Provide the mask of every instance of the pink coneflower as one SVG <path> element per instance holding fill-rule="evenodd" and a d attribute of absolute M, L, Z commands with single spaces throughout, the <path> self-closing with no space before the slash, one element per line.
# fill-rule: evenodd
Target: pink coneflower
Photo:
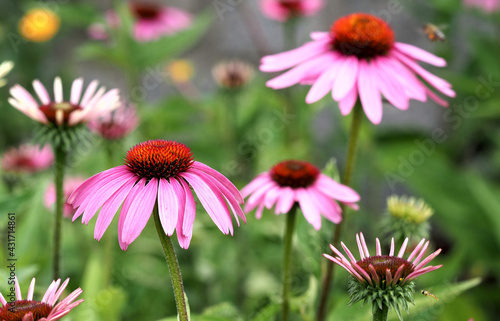
<path fill-rule="evenodd" d="M 140 143 L 129 150 L 124 164 L 95 175 L 84 182 L 70 197 L 68 202 L 78 209 L 74 216 L 73 221 L 83 214 L 82 220 L 86 225 L 101 207 L 97 220 L 94 236 L 99 241 L 119 207 L 123 203 L 118 225 L 118 236 L 120 245 L 123 251 L 139 236 L 149 219 L 156 203 L 158 207 L 161 224 L 165 233 L 170 237 L 176 229 L 180 246 L 185 249 L 189 246 L 192 235 L 196 209 L 191 186 L 209 215 L 220 230 L 225 234 L 233 233 L 231 214 L 226 202 L 234 214 L 239 225 L 238 216 L 245 221 L 245 216 L 239 205 L 244 203 L 240 193 L 230 181 L 217 171 L 202 163 L 195 161 L 189 148 L 182 144 L 173 141 L 155 140 Z"/>
<path fill-rule="evenodd" d="M 54 83 L 54 100 L 51 99 L 45 87 L 37 80 L 33 81 L 33 86 L 41 103 L 38 103 L 26 89 L 19 85 L 13 86 L 10 90 L 12 97 L 8 100 L 10 104 L 31 118 L 43 124 L 53 124 L 57 126 L 72 126 L 89 121 L 107 113 L 118 107 L 119 99 L 119 94 L 117 88 L 106 92 L 103 86 L 96 91 L 98 84 L 97 80 L 92 81 L 87 88 L 82 97 L 83 79 L 79 78 L 73 81 L 70 98 L 69 100 L 64 100 L 63 95 L 62 83 L 60 78 L 56 77 Z"/>
<path fill-rule="evenodd" d="M 81 185 L 85 180 L 79 177 L 69 177 L 64 180 L 63 187 L 64 199 L 67 200 L 77 187 Z M 54 182 L 47 187 L 44 198 L 44 204 L 50 211 L 53 207 L 56 201 L 56 194 Z M 63 212 L 64 217 L 70 218 L 75 212 L 71 205 L 70 205 L 65 202 Z"/>
<path fill-rule="evenodd" d="M 119 107 L 112 112 L 104 115 L 97 119 L 92 120 L 88 123 L 88 127 L 95 133 L 107 140 L 115 140 L 124 138 L 137 127 L 139 120 L 136 111 L 135 105 L 122 102 Z"/>
<path fill-rule="evenodd" d="M 338 19 L 331 28 L 331 32 L 314 32 L 310 35 L 313 40 L 300 47 L 290 51 L 262 58 L 260 70 L 267 72 L 281 71 L 293 68 L 285 73 L 267 82 L 267 86 L 276 89 L 289 87 L 298 83 L 313 84 L 306 98 L 306 103 L 314 103 L 331 91 L 333 99 L 338 102 L 341 114 L 346 115 L 350 113 L 359 97 L 365 113 L 372 123 L 379 124 L 382 118 L 382 95 L 397 108 L 404 110 L 408 109 L 410 98 L 425 102 L 428 96 L 440 105 L 447 106 L 447 102 L 436 95 L 429 87 L 433 88 L 447 96 L 454 97 L 455 93 L 448 82 L 428 72 L 417 63 L 418 60 L 437 66 L 446 66 L 445 60 L 412 45 L 395 42 L 394 33 L 388 24 L 381 19 L 370 14 L 356 13 Z"/>
<path fill-rule="evenodd" d="M 54 156 L 50 147 L 45 145 L 42 149 L 39 145 L 24 144 L 16 148 L 12 148 L 5 152 L 2 158 L 1 163 L 3 171 L 8 172 L 16 172 L 35 173 L 50 168 L 54 162 Z"/>
<path fill-rule="evenodd" d="M 337 224 L 342 220 L 342 212 L 337 200 L 349 206 L 357 208 L 356 202 L 360 200 L 359 195 L 352 189 L 335 181 L 322 173 L 313 165 L 304 161 L 289 160 L 277 164 L 268 172 L 262 173 L 241 190 L 243 197 L 250 196 L 245 206 L 245 213 L 257 208 L 256 217 L 261 218 L 264 207 L 270 210 L 274 205 L 276 214 L 284 214 L 289 212 L 294 204 L 298 203 L 307 221 L 318 231 L 321 227 L 321 214 L 327 219 Z"/>
<path fill-rule="evenodd" d="M 177 8 L 163 6 L 159 3 L 138 1 L 130 1 L 130 7 L 131 11 L 136 20 L 133 27 L 133 35 L 137 41 L 150 41 L 158 39 L 163 36 L 171 35 L 190 27 L 192 20 L 192 16 L 191 14 Z"/>
<path fill-rule="evenodd" d="M 464 0 L 464 4 L 467 6 L 473 7 L 477 7 L 482 9 L 486 12 L 489 13 L 494 12 L 498 10 L 500 6 L 500 1 L 498 0 Z"/>
<path fill-rule="evenodd" d="M 33 278 L 29 288 L 26 300 L 23 300 L 19 284 L 16 276 L 15 278 L 15 284 L 16 300 L 7 302 L 0 292 L 0 301 L 2 304 L 2 308 L 0 308 L 0 320 L 8 321 L 12 320 L 27 321 L 54 321 L 59 320 L 68 314 L 74 308 L 84 301 L 83 299 L 76 301 L 75 300 L 83 291 L 79 288 L 74 291 L 60 302 L 55 304 L 65 289 L 69 281 L 69 277 L 59 287 L 61 280 L 53 281 L 47 290 L 41 301 L 37 301 L 33 300 L 34 289 L 35 285 L 35 278 Z"/>
<path fill-rule="evenodd" d="M 394 239 L 392 239 L 389 255 L 382 255 L 380 241 L 376 238 L 376 255 L 371 257 L 362 232 L 356 238 L 361 259 L 358 261 L 344 243 L 340 243 L 349 258 L 347 258 L 331 244 L 330 247 L 337 256 L 323 255 L 328 259 L 339 265 L 350 273 L 352 277 L 349 283 L 349 292 L 351 299 L 351 304 L 362 300 L 366 301 L 373 301 L 373 305 L 382 309 L 382 305 L 393 308 L 401 319 L 399 308 L 404 307 L 407 311 L 409 302 L 413 303 L 414 283 L 411 281 L 424 274 L 439 269 L 443 265 L 433 266 L 425 266 L 440 253 L 442 249 L 439 249 L 423 259 L 425 253 L 429 245 L 423 238 L 407 258 L 403 258 L 408 242 L 408 237 L 403 243 L 397 255 L 393 256 L 395 252 Z"/>
<path fill-rule="evenodd" d="M 324 0 L 260 0 L 260 7 L 264 15 L 269 18 L 275 20 L 282 22 L 286 21 L 291 18 L 303 16 L 310 16 L 315 14 L 324 7 Z"/>

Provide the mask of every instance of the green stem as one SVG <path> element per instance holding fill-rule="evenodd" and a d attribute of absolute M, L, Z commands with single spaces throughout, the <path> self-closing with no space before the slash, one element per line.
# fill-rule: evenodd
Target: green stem
<path fill-rule="evenodd" d="M 287 219 L 284 240 L 284 246 L 283 269 L 283 289 L 282 296 L 283 294 L 282 303 L 282 321 L 288 321 L 289 299 L 289 295 L 291 284 L 290 270 L 291 252 L 293 235 L 295 224 L 296 219 L 297 205 L 295 204 L 292 208 L 287 214 Z"/>
<path fill-rule="evenodd" d="M 354 107 L 349 138 L 347 157 L 345 170 L 342 182 L 345 185 L 349 186 L 351 182 L 353 172 L 355 163 L 359 134 L 362 120 L 362 106 L 359 99 Z M 335 263 L 327 259 L 327 269 L 326 274 L 323 280 L 322 290 L 318 310 L 317 321 L 324 321 L 326 317 L 328 297 L 333 284 Z M 331 244 L 338 249 L 343 228 L 347 218 L 345 205 L 341 204 L 343 215 L 343 219 L 340 223 L 336 225 Z"/>
<path fill-rule="evenodd" d="M 373 315 L 373 321 L 387 321 L 388 315 L 388 310 L 389 310 L 388 306 L 384 305 L 382 306 L 382 310 L 377 307 L 377 308 L 374 314 Z"/>
<path fill-rule="evenodd" d="M 187 305 L 180 268 L 178 262 L 170 237 L 166 235 L 161 225 L 158 210 L 158 206 L 156 203 L 153 212 L 154 219 L 157 233 L 161 242 L 166 259 L 169 269 L 176 302 L 176 305 L 178 313 L 178 321 L 189 321 L 188 307 Z"/>
<path fill-rule="evenodd" d="M 54 248 L 53 255 L 53 279 L 57 279 L 60 278 L 60 269 L 61 235 L 61 226 L 63 215 L 63 210 L 65 201 L 64 197 L 63 186 L 67 152 L 62 145 L 60 144 L 54 146 L 55 161 L 54 170 L 54 180 L 56 192 L 56 199 L 54 228 L 53 243 Z"/>

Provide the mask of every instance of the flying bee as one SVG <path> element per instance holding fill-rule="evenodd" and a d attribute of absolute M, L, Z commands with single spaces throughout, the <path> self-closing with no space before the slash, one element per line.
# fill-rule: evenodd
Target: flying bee
<path fill-rule="evenodd" d="M 442 30 L 435 25 L 430 23 L 426 23 L 423 28 L 423 30 L 429 40 L 433 42 L 437 41 L 441 41 L 442 42 L 446 40 L 446 37 Z"/>
<path fill-rule="evenodd" d="M 437 300 L 439 300 L 436 296 L 429 292 L 424 290 L 422 290 L 421 293 L 425 296 L 431 297 Z"/>

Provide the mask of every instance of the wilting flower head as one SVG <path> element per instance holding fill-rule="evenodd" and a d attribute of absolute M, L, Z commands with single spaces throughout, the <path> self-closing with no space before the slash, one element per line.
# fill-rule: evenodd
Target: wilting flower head
<path fill-rule="evenodd" d="M 239 205 L 243 203 L 241 195 L 234 185 L 219 172 L 202 163 L 195 161 L 189 148 L 179 142 L 160 140 L 153 140 L 138 144 L 128 151 L 124 165 L 112 168 L 93 176 L 84 182 L 70 197 L 68 202 L 78 209 L 73 217 L 73 221 L 83 214 L 82 221 L 87 224 L 100 208 L 94 235 L 97 240 L 101 238 L 122 203 L 123 203 L 118 224 L 118 236 L 120 245 L 123 251 L 137 238 L 144 228 L 156 203 L 158 207 L 160 220 L 165 233 L 170 236 L 176 231 L 179 243 L 182 248 L 188 248 L 191 239 L 196 210 L 195 202 L 190 187 L 194 189 L 201 203 L 218 228 L 225 234 L 233 233 L 231 210 L 234 214 L 239 226 L 238 216 L 245 221 L 245 216 Z"/>
<path fill-rule="evenodd" d="M 276 89 L 289 87 L 298 83 L 312 85 L 306 98 L 306 103 L 314 103 L 330 92 L 334 100 L 338 102 L 340 110 L 343 115 L 349 114 L 359 97 L 366 115 L 372 123 L 379 124 L 382 118 L 382 95 L 397 108 L 404 110 L 408 109 L 410 98 L 425 102 L 428 96 L 440 105 L 447 106 L 447 102 L 436 95 L 432 88 L 447 96 L 454 97 L 455 93 L 448 82 L 428 72 L 417 63 L 418 60 L 440 67 L 447 65 L 445 60 L 412 45 L 395 42 L 393 31 L 385 21 L 370 14 L 356 13 L 338 19 L 333 25 L 330 32 L 314 32 L 310 35 L 313 40 L 300 47 L 290 51 L 262 58 L 260 70 L 267 72 L 281 71 L 292 68 L 283 74 L 267 82 L 267 86 Z"/>
<path fill-rule="evenodd" d="M 254 72 L 254 68 L 249 64 L 239 60 L 232 60 L 220 62 L 213 67 L 212 72 L 213 77 L 217 84 L 222 87 L 228 89 L 236 89 L 241 87 L 248 83 L 253 76 Z"/>
<path fill-rule="evenodd" d="M 94 119 L 88 123 L 88 126 L 91 130 L 105 139 L 110 140 L 115 140 L 124 138 L 137 127 L 139 120 L 136 111 L 135 105 L 122 102 L 119 107 L 110 113 L 105 114 L 97 119 Z"/>
<path fill-rule="evenodd" d="M 137 1 L 130 1 L 129 4 L 131 12 L 136 20 L 133 27 L 133 35 L 137 41 L 149 41 L 156 40 L 163 36 L 172 35 L 182 30 L 189 28 L 192 22 L 192 16 L 191 14 L 177 8 L 162 6 L 161 4 L 153 2 Z"/>
<path fill-rule="evenodd" d="M 49 168 L 54 163 L 54 156 L 50 147 L 45 145 L 42 149 L 39 145 L 24 144 L 16 148 L 12 148 L 5 152 L 2 158 L 1 163 L 3 171 L 8 172 L 14 172 L 18 173 L 22 172 L 27 173 L 35 173 Z"/>
<path fill-rule="evenodd" d="M 321 227 L 321 214 L 330 221 L 338 224 L 342 219 L 342 212 L 337 200 L 357 209 L 355 202 L 360 200 L 359 195 L 349 187 L 336 182 L 329 177 L 323 174 L 313 165 L 307 162 L 292 160 L 277 163 L 270 171 L 261 174 L 241 190 L 243 197 L 250 196 L 245 205 L 245 213 L 257 208 L 256 217 L 261 218 L 264 207 L 270 210 L 274 205 L 276 214 L 284 214 L 289 212 L 294 204 L 298 203 L 307 221 L 318 231 Z"/>
<path fill-rule="evenodd" d="M 385 231 L 389 235 L 394 235 L 396 240 L 403 240 L 406 236 L 412 241 L 418 242 L 422 237 L 428 237 L 429 233 L 429 225 L 428 220 L 434 213 L 433 209 L 421 199 L 417 199 L 413 197 L 402 196 L 400 197 L 393 195 L 387 199 L 387 209 L 388 213 L 382 221 L 382 225 Z"/>
<path fill-rule="evenodd" d="M 5 79 L 4 78 L 12 69 L 14 67 L 14 63 L 11 61 L 5 61 L 0 64 L 0 87 L 2 87 L 7 83 Z"/>
<path fill-rule="evenodd" d="M 74 308 L 84 301 L 83 299 L 76 301 L 75 300 L 83 291 L 79 288 L 74 291 L 60 302 L 56 304 L 69 282 L 69 278 L 64 281 L 59 287 L 61 280 L 53 281 L 47 290 L 41 301 L 37 301 L 33 300 L 35 282 L 35 278 L 33 278 L 29 288 L 26 300 L 23 300 L 19 284 L 16 276 L 15 278 L 15 284 L 16 300 L 6 300 L 0 292 L 0 301 L 2 304 L 2 308 L 0 308 L 0 320 L 7 321 L 13 320 L 26 321 L 54 321 L 59 320 L 68 314 Z"/>
<path fill-rule="evenodd" d="M 10 90 L 12 97 L 8 100 L 11 105 L 31 118 L 43 124 L 53 124 L 57 126 L 73 126 L 80 123 L 84 123 L 108 113 L 118 107 L 119 99 L 119 94 L 117 88 L 107 92 L 103 86 L 96 91 L 98 84 L 97 80 L 92 81 L 87 88 L 82 97 L 83 79 L 81 78 L 74 80 L 71 88 L 71 95 L 69 100 L 64 100 L 63 95 L 62 83 L 60 78 L 56 77 L 54 83 L 54 99 L 51 99 L 47 91 L 40 81 L 36 80 L 32 84 L 41 103 L 38 103 L 26 89 L 19 85 L 13 86 Z"/>
<path fill-rule="evenodd" d="M 341 245 L 348 257 L 347 258 L 331 244 L 330 247 L 337 256 L 333 257 L 324 253 L 324 256 L 342 267 L 350 273 L 352 277 L 349 281 L 348 290 L 351 299 L 350 304 L 363 300 L 364 304 L 368 302 L 373 302 L 373 309 L 382 309 L 382 305 L 393 308 L 402 321 L 400 308 L 404 307 L 408 312 L 408 302 L 413 303 L 414 284 L 413 279 L 442 267 L 442 265 L 434 266 L 425 266 L 442 251 L 439 249 L 424 259 L 423 258 L 429 244 L 423 238 L 407 258 L 403 258 L 406 247 L 409 239 L 405 240 L 398 253 L 394 257 L 394 239 L 392 239 L 389 255 L 382 255 L 380 241 L 376 238 L 376 256 L 371 256 L 362 233 L 356 235 L 360 256 L 359 262 L 342 241 Z"/>
<path fill-rule="evenodd" d="M 35 8 L 26 13 L 22 18 L 19 23 L 19 30 L 21 35 L 26 39 L 35 42 L 44 42 L 49 40 L 53 38 L 58 31 L 60 26 L 60 20 L 58 16 L 52 11 L 45 8 Z"/>
<path fill-rule="evenodd" d="M 69 177 L 64 179 L 63 185 L 64 203 L 63 216 L 69 219 L 75 212 L 71 205 L 67 204 L 66 201 L 76 188 L 81 185 L 84 181 L 84 179 L 80 177 Z M 56 201 L 56 193 L 54 184 L 52 183 L 47 187 L 44 198 L 44 204 L 47 209 L 52 210 L 54 205 Z"/>
<path fill-rule="evenodd" d="M 310 16 L 316 13 L 324 7 L 324 0 L 260 0 L 260 7 L 264 15 L 269 18 L 275 20 L 282 22 L 287 20 L 291 18 L 303 16 Z"/>
<path fill-rule="evenodd" d="M 500 0 L 463 0 L 464 4 L 467 6 L 473 7 L 477 7 L 483 9 L 484 11 L 489 13 L 497 11 L 500 7 Z"/>

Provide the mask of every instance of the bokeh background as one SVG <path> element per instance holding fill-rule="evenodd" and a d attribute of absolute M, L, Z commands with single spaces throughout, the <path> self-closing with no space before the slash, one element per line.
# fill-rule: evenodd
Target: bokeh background
<path fill-rule="evenodd" d="M 88 26 L 102 21 L 107 9 L 127 10 L 122 1 L 0 1 L 0 61 L 13 60 L 16 66 L 7 77 L 8 85 L 0 89 L 0 151 L 33 140 L 33 121 L 7 104 L 9 87 L 18 83 L 31 90 L 32 79 L 39 79 L 49 88 L 55 76 L 61 76 L 66 89 L 74 78 L 97 79 L 108 88 L 117 88 L 137 106 L 141 121 L 137 130 L 113 147 L 112 166 L 120 165 L 128 148 L 147 139 L 172 139 L 188 144 L 197 159 L 224 173 L 240 188 L 279 161 L 292 158 L 310 161 L 322 169 L 331 159 L 338 169 L 332 175 L 343 171 L 350 117 L 342 117 L 335 102 L 328 97 L 311 106 L 303 102 L 308 88 L 296 86 L 290 90 L 274 91 L 264 85 L 271 76 L 258 71 L 259 58 L 306 42 L 311 31 L 327 30 L 337 18 L 356 11 L 378 15 L 390 23 L 399 42 L 411 43 L 447 59 L 447 68 L 425 68 L 452 83 L 457 95 L 447 110 L 432 103 L 411 102 L 408 112 L 386 105 L 382 124 L 376 127 L 364 119 L 353 186 L 362 196 L 361 210 L 351 214 L 342 240 L 350 247 L 355 246 L 354 234 L 362 230 L 371 245 L 381 233 L 380 218 L 386 213 L 386 198 L 394 193 L 421 197 L 436 211 L 431 220 L 431 247 L 444 249 L 436 261 L 445 267 L 418 280 L 417 289 L 427 289 L 439 296 L 439 301 L 421 296 L 404 320 L 498 320 L 500 296 L 500 126 L 500 14 L 466 6 L 460 0 L 410 1 L 329 1 L 319 14 L 296 21 L 296 39 L 284 40 L 284 24 L 264 18 L 255 0 L 163 1 L 165 5 L 179 7 L 196 15 L 192 28 L 151 45 L 121 41 L 97 41 L 89 38 Z M 234 237 L 222 235 L 200 206 L 190 249 L 177 251 L 192 312 L 201 320 L 272 320 L 279 307 L 284 217 L 265 212 L 261 221 L 248 214 L 248 222 L 236 229 Z M 68 220 L 64 222 L 63 274 L 71 278 L 70 289 L 82 286 L 86 302 L 69 315 L 67 320 L 159 320 L 176 314 L 168 272 L 152 222 L 125 253 L 120 250 L 116 238 L 116 218 L 100 244 L 93 239 L 93 221 L 87 226 Z M 52 213 L 42 205 L 45 190 L 52 180 L 51 171 L 22 177 L 22 185 L 10 193 L 5 186 L 0 189 L 0 228 L 5 231 L 8 211 L 17 213 L 17 274 L 25 289 L 34 275 L 39 283 L 49 285 Z M 319 277 L 327 264 L 320 254 L 329 252 L 328 245 L 334 225 L 326 220 L 318 233 L 300 216 L 293 251 L 294 318 L 313 321 L 319 289 Z M 19 21 L 30 8 L 49 8 L 60 17 L 61 25 L 54 38 L 42 43 L 24 40 L 18 29 Z M 85 178 L 110 167 L 103 140 L 93 136 L 69 165 L 68 174 Z M 212 68 L 218 62 L 236 58 L 247 62 L 255 68 L 253 77 L 239 90 L 222 89 L 212 77 Z M 337 269 L 329 320 L 362 320 L 369 307 L 354 306 L 347 309 L 346 273 Z M 180 83 L 169 67 L 180 59 L 189 61 L 194 71 L 188 83 Z M 441 27 L 448 40 L 431 43 L 421 29 L 427 21 Z M 460 292 L 454 285 L 479 277 L 482 283 L 473 287 L 463 283 Z M 235 139 L 227 140 L 227 121 L 232 121 Z M 113 270 L 105 271 L 103 262 L 112 256 Z M 2 238 L 1 258 L 7 254 Z M 6 279 L 8 272 L 1 270 L 0 280 Z M 6 291 L 7 282 L 0 282 L 0 290 Z M 388 12 L 395 2 L 397 14 Z M 143 83 L 153 77 L 152 87 Z M 272 126 L 276 121 L 284 126 Z"/>

